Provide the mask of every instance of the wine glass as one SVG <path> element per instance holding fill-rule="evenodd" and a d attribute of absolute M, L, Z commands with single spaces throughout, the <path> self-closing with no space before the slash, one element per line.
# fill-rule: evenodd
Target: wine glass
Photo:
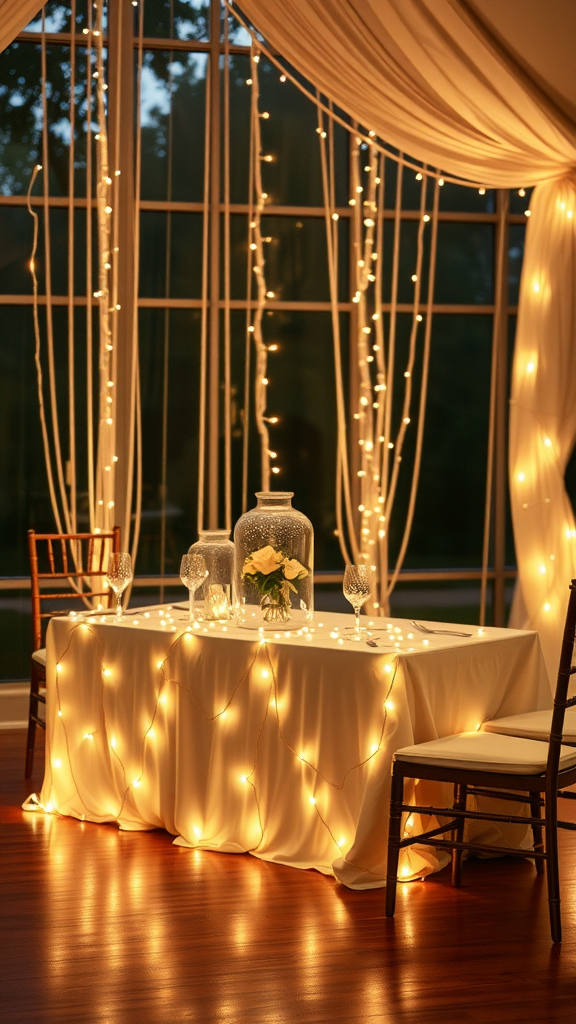
<path fill-rule="evenodd" d="M 109 585 L 116 595 L 116 621 L 121 621 L 123 612 L 122 607 L 122 594 L 131 582 L 133 578 L 133 573 L 130 553 L 125 552 L 111 553 L 108 558 L 106 579 Z"/>
<path fill-rule="evenodd" d="M 198 588 L 205 580 L 209 574 L 205 561 L 203 556 L 198 554 L 187 554 L 181 557 L 180 576 L 182 582 L 187 588 L 189 592 L 189 619 L 192 623 L 195 618 L 195 593 Z"/>
<path fill-rule="evenodd" d="M 344 596 L 353 606 L 355 617 L 355 630 L 352 639 L 359 640 L 363 637 L 360 625 L 360 609 L 370 596 L 371 590 L 370 570 L 368 566 L 362 565 L 347 565 L 344 572 L 343 589 Z"/>

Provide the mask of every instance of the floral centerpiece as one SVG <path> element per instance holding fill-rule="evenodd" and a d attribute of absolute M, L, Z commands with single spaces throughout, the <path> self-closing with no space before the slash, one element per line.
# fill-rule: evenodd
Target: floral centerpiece
<path fill-rule="evenodd" d="M 250 554 L 245 558 L 242 570 L 242 576 L 249 579 L 260 593 L 262 614 L 267 623 L 286 622 L 290 618 L 291 592 L 298 594 L 298 581 L 305 579 L 309 574 L 309 569 L 294 558 L 290 558 L 281 550 L 277 550 L 270 545 L 266 546 Z"/>

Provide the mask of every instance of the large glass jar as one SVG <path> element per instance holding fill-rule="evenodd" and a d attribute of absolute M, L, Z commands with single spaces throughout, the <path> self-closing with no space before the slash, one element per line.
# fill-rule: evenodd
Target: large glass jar
<path fill-rule="evenodd" d="M 199 530 L 199 538 L 189 549 L 189 554 L 199 554 L 204 558 L 208 575 L 205 581 L 197 591 L 196 598 L 203 601 L 204 617 L 211 619 L 222 619 L 230 617 L 232 605 L 231 591 L 234 567 L 234 545 L 227 530 Z"/>
<path fill-rule="evenodd" d="M 256 494 L 257 506 L 239 518 L 234 530 L 235 559 L 233 589 L 235 616 L 239 625 L 253 628 L 278 629 L 298 628 L 313 620 L 313 527 L 308 518 L 291 506 L 292 492 L 261 492 Z"/>

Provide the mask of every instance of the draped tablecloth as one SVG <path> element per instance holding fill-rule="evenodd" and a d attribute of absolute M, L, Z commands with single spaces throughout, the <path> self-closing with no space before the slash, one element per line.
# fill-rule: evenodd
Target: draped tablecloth
<path fill-rule="evenodd" d="M 179 845 L 224 852 L 248 852 L 263 859 L 331 874 L 351 888 L 384 886 L 392 752 L 402 746 L 476 728 L 487 719 L 551 706 L 551 695 L 537 633 L 496 628 L 448 627 L 472 633 L 470 637 L 423 635 L 402 620 L 388 620 L 391 628 L 374 633 L 378 648 L 342 639 L 351 616 L 319 613 L 309 630 L 266 632 L 204 622 L 189 628 L 184 611 L 159 606 L 129 614 L 117 625 L 109 615 L 52 619 L 47 635 L 47 717 L 45 774 L 38 807 L 94 822 L 115 822 L 125 830 L 165 828 Z M 446 863 L 445 853 L 412 847 L 399 867 L 402 878 L 421 877 Z M 519 845 L 525 832 L 498 831 L 493 842 Z M 429 783 L 418 783 L 415 798 L 421 805 L 431 801 Z"/>

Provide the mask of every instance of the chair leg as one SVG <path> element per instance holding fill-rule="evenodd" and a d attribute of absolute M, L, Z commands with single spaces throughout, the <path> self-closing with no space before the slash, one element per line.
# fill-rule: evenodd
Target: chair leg
<path fill-rule="evenodd" d="M 547 792 L 545 812 L 546 846 L 546 866 L 550 922 L 552 941 L 556 943 L 562 942 L 562 932 L 560 902 L 558 847 L 557 804 L 556 795 L 551 795 Z"/>
<path fill-rule="evenodd" d="M 396 764 L 394 764 L 392 777 L 390 807 L 388 842 L 386 904 L 386 917 L 394 917 L 396 895 L 398 865 L 400 848 L 403 793 L 404 787 L 404 777 Z"/>
<path fill-rule="evenodd" d="M 35 743 L 36 723 L 35 719 L 38 714 L 38 695 L 40 682 L 34 660 L 31 663 L 31 683 L 29 705 L 29 716 L 27 736 L 25 768 L 25 778 L 30 778 L 33 770 Z"/>
<path fill-rule="evenodd" d="M 29 716 L 26 750 L 25 773 L 25 778 L 27 779 L 31 777 L 33 769 L 34 755 L 36 722 Z"/>
<path fill-rule="evenodd" d="M 461 887 L 462 875 L 462 870 L 463 850 L 452 849 L 452 884 L 457 887 Z M 454 787 L 454 806 L 456 809 L 465 810 L 467 801 L 467 785 L 457 783 Z M 463 842 L 464 835 L 465 819 L 461 817 L 455 830 L 455 838 L 457 842 Z"/>
<path fill-rule="evenodd" d="M 543 830 L 542 826 L 532 825 L 534 851 L 544 851 Z M 529 794 L 529 798 L 531 811 L 531 816 L 535 818 L 541 818 L 541 800 L 539 794 Z M 544 862 L 542 858 L 536 858 L 535 863 L 537 873 L 541 876 L 544 872 Z"/>

